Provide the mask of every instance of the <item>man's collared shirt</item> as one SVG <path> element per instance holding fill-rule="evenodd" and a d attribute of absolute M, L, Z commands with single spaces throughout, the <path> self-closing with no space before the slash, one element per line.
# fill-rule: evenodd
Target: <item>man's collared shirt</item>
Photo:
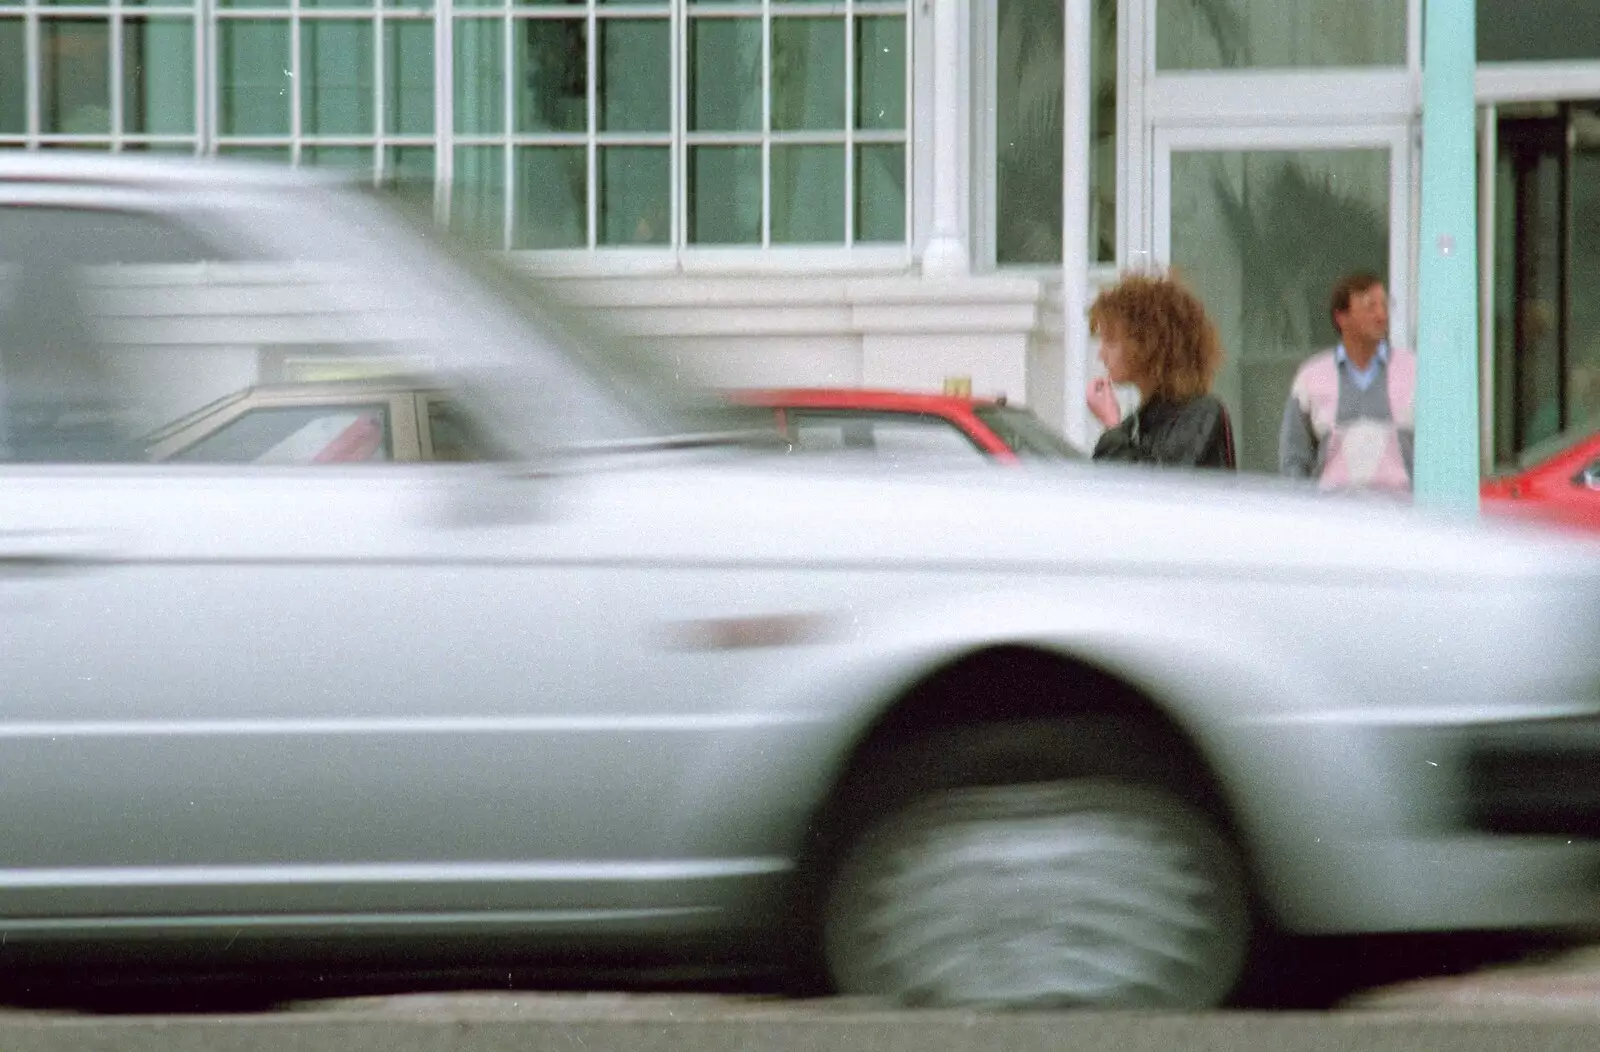
<path fill-rule="evenodd" d="M 1387 365 L 1390 355 L 1388 340 L 1381 340 L 1375 354 L 1364 369 L 1358 369 L 1349 358 L 1344 344 L 1340 342 L 1335 349 L 1335 359 L 1338 364 L 1347 370 L 1352 381 L 1358 389 L 1365 391 L 1369 389 L 1383 366 Z"/>

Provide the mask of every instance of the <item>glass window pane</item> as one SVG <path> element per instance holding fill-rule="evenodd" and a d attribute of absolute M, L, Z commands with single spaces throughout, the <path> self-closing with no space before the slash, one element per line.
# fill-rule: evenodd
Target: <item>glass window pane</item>
<path fill-rule="evenodd" d="M 290 92 L 293 86 L 289 73 L 289 24 L 284 20 L 230 20 L 220 21 L 217 27 L 221 132 L 226 135 L 282 135 L 290 132 Z"/>
<path fill-rule="evenodd" d="M 0 134 L 22 134 L 26 132 L 26 75 L 27 68 L 24 35 L 25 24 L 21 18 L 0 18 Z"/>
<path fill-rule="evenodd" d="M 605 147 L 600 150 L 600 243 L 610 245 L 643 244 L 667 244 L 671 234 L 670 192 L 671 188 L 670 149 L 662 147 Z"/>
<path fill-rule="evenodd" d="M 1063 93 L 1064 31 L 1060 0 L 999 0 L 995 124 L 995 257 L 998 264 L 1059 264 L 1062 260 L 1063 131 L 1060 117 Z"/>
<path fill-rule="evenodd" d="M 456 147 L 454 153 L 454 175 L 451 187 L 450 221 L 453 229 L 480 244 L 499 248 L 504 246 L 504 217 L 505 195 L 504 150 L 500 147 Z"/>
<path fill-rule="evenodd" d="M 585 22 L 574 19 L 531 19 L 516 22 L 515 62 L 516 106 L 516 130 L 520 132 L 583 132 L 587 126 L 587 51 Z"/>
<path fill-rule="evenodd" d="M 194 22 L 189 18 L 172 19 L 128 19 L 123 29 L 124 131 L 137 134 L 192 134 L 195 130 Z"/>
<path fill-rule="evenodd" d="M 300 0 L 303 7 L 314 8 L 372 8 L 374 0 Z"/>
<path fill-rule="evenodd" d="M 697 18 L 691 22 L 689 34 L 690 111 L 689 129 L 697 131 L 760 131 L 762 119 L 762 29 L 760 20 L 751 18 L 721 19 Z"/>
<path fill-rule="evenodd" d="M 1095 0 L 1092 30 L 1091 72 L 1093 96 L 1090 126 L 1091 154 L 1090 183 L 1090 260 L 1114 264 L 1116 257 L 1117 161 L 1117 0 Z"/>
<path fill-rule="evenodd" d="M 856 51 L 857 75 L 856 128 L 876 130 L 903 130 L 905 126 L 906 76 L 906 42 L 905 19 L 896 17 L 864 17 L 857 20 L 857 38 Z"/>
<path fill-rule="evenodd" d="M 224 9 L 237 8 L 268 8 L 287 9 L 290 5 L 290 0 L 218 0 L 218 6 Z"/>
<path fill-rule="evenodd" d="M 771 243 L 842 243 L 845 239 L 845 218 L 844 196 L 845 156 L 843 146 L 774 146 L 771 151 L 772 208 Z"/>
<path fill-rule="evenodd" d="M 301 26 L 302 127 L 306 135 L 370 135 L 374 133 L 373 26 L 369 20 L 307 20 Z"/>
<path fill-rule="evenodd" d="M 547 249 L 583 247 L 587 245 L 587 168 L 584 147 L 533 147 L 516 149 L 516 212 L 514 218 L 513 249 Z"/>
<path fill-rule="evenodd" d="M 251 410 L 162 459 L 194 463 L 250 463 L 284 465 L 377 462 L 392 460 L 392 434 L 387 404 L 350 405 L 284 406 Z"/>
<path fill-rule="evenodd" d="M 122 149 L 127 152 L 141 152 L 157 154 L 188 155 L 195 155 L 197 151 L 197 145 L 192 143 L 167 143 L 123 142 Z"/>
<path fill-rule="evenodd" d="M 433 199 L 435 175 L 435 159 L 433 147 L 390 147 L 385 152 L 384 182 L 390 189 L 404 197 L 428 200 Z"/>
<path fill-rule="evenodd" d="M 601 81 L 598 91 L 599 125 L 602 131 L 668 131 L 670 127 L 671 103 L 671 46 L 668 20 L 662 19 L 607 19 L 600 23 Z"/>
<path fill-rule="evenodd" d="M 845 59 L 844 20 L 839 18 L 808 18 L 789 17 L 773 19 L 771 67 L 772 87 L 771 127 L 776 131 L 819 130 L 842 130 L 845 126 Z"/>
<path fill-rule="evenodd" d="M 1164 70 L 1196 70 L 1401 65 L 1406 61 L 1406 0 L 1239 0 L 1234 4 L 1209 0 L 1156 0 L 1157 68 Z"/>
<path fill-rule="evenodd" d="M 702 244 L 759 244 L 761 240 L 761 151 L 759 147 L 730 147 L 703 146 L 691 148 L 688 178 L 688 233 L 690 242 Z"/>
<path fill-rule="evenodd" d="M 1569 294 L 1570 326 L 1566 384 L 1566 423 L 1568 427 L 1590 421 L 1600 414 L 1600 299 L 1586 291 L 1600 287 L 1600 141 L 1584 136 L 1573 154 L 1570 179 L 1573 215 L 1569 290 L 1586 290 L 1576 295 Z"/>
<path fill-rule="evenodd" d="M 1240 469 L 1276 473 L 1279 427 L 1293 375 L 1305 358 L 1337 341 L 1326 309 L 1332 287 L 1341 276 L 1355 270 L 1387 273 L 1389 230 L 1389 152 L 1369 149 L 1329 151 L 1183 152 L 1172 155 L 1171 261 L 1196 290 L 1218 324 L 1228 359 L 1215 388 L 1232 412 Z"/>
<path fill-rule="evenodd" d="M 1584 60 L 1600 58 L 1600 7 L 1588 0 L 1477 0 L 1476 29 L 1478 61 Z"/>
<path fill-rule="evenodd" d="M 855 208 L 855 240 L 863 242 L 904 242 L 906 235 L 905 221 L 906 197 L 905 148 L 900 145 L 860 145 L 856 149 Z"/>
<path fill-rule="evenodd" d="M 454 29 L 454 116 L 456 133 L 496 134 L 506 131 L 503 101 L 502 24 L 499 20 L 477 19 L 457 19 Z"/>
<path fill-rule="evenodd" d="M 107 134 L 111 129 L 109 62 L 110 34 L 108 21 L 104 19 L 49 19 L 40 21 L 40 129 L 46 133 L 87 134 Z"/>
<path fill-rule="evenodd" d="M 367 147 L 323 146 L 305 146 L 301 155 L 303 163 L 324 168 L 346 169 L 370 180 L 373 168 L 373 150 Z"/>
<path fill-rule="evenodd" d="M 433 6 L 432 0 L 384 0 L 385 6 L 392 8 L 404 8 L 424 10 L 431 10 Z M 458 2 L 456 6 L 472 6 L 462 4 Z"/>
<path fill-rule="evenodd" d="M 384 59 L 386 75 L 385 130 L 392 134 L 431 134 L 434 129 L 434 27 L 432 21 L 392 21 L 385 24 L 386 49 Z"/>
<path fill-rule="evenodd" d="M 1573 367 L 1585 357 L 1595 336 L 1595 318 L 1581 280 L 1594 272 L 1594 239 L 1590 234 L 1596 197 L 1585 177 L 1595 172 L 1587 157 L 1592 133 L 1589 115 L 1578 109 L 1550 116 L 1502 116 L 1499 126 L 1500 187 L 1495 202 L 1503 230 L 1496 244 L 1505 262 L 1496 272 L 1498 310 L 1495 325 L 1499 349 L 1496 390 L 1501 439 L 1498 447 L 1502 459 L 1514 459 L 1556 437 L 1571 420 L 1562 413 L 1573 406 Z M 1571 220 L 1568 246 L 1563 235 L 1568 215 Z M 1563 400 L 1563 365 L 1569 387 Z"/>
<path fill-rule="evenodd" d="M 291 151 L 288 146 L 276 147 L 238 146 L 223 145 L 218 148 L 218 153 L 231 158 L 255 162 L 277 164 L 289 164 L 292 158 Z"/>

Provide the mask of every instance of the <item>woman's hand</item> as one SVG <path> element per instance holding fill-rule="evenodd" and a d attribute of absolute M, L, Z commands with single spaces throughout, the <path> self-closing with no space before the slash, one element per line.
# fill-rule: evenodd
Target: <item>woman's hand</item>
<path fill-rule="evenodd" d="M 1088 388 L 1087 405 L 1091 412 L 1107 430 L 1116 427 L 1121 421 L 1121 412 L 1114 388 L 1109 379 L 1102 377 L 1092 380 Z"/>

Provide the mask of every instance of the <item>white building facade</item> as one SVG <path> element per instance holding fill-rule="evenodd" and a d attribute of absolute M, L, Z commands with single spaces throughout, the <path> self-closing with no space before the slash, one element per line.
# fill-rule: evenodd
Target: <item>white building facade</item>
<path fill-rule="evenodd" d="M 1396 339 L 1413 335 L 1420 145 L 1421 0 L 176 0 L 0 0 L 0 148 L 78 147 L 246 156 L 293 164 L 339 166 L 431 196 L 439 214 L 659 341 L 697 375 L 719 384 L 887 386 L 938 391 L 951 377 L 1027 403 L 1083 445 L 1095 437 L 1081 395 L 1096 365 L 1082 310 L 1096 287 L 1127 267 L 1174 264 L 1199 291 L 1221 327 L 1230 358 L 1218 389 L 1233 410 L 1244 466 L 1270 471 L 1287 380 L 1300 359 L 1333 339 L 1325 302 L 1336 277 L 1359 268 L 1388 280 Z M 1583 0 L 1479 0 L 1485 457 L 1501 460 L 1600 411 L 1600 312 L 1582 292 L 1600 273 L 1600 104 L 1600 19 Z"/>

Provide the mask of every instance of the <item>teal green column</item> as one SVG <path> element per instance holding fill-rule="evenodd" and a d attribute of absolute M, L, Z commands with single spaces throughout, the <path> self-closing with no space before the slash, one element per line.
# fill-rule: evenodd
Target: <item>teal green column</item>
<path fill-rule="evenodd" d="M 1475 0 L 1424 0 L 1423 96 L 1417 388 L 1416 395 L 1415 493 L 1418 504 L 1468 511 L 1477 509 L 1480 468 L 1476 120 L 1475 83 Z"/>

